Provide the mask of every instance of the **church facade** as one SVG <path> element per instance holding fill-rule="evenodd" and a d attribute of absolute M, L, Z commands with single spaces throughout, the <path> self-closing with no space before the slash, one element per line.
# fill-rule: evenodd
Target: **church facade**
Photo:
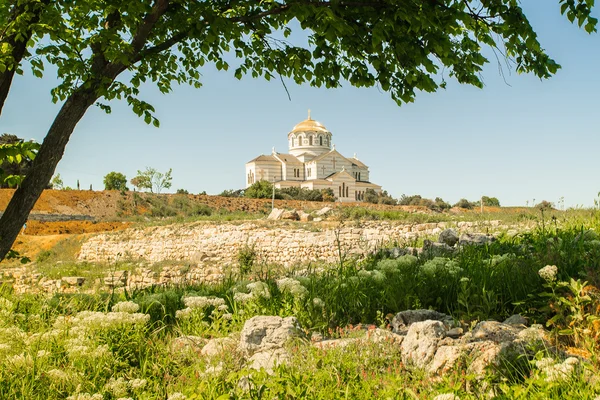
<path fill-rule="evenodd" d="M 289 154 L 279 153 L 273 149 L 270 155 L 261 155 L 246 163 L 246 188 L 260 180 L 264 180 L 274 183 L 276 188 L 296 187 L 310 189 L 331 189 L 337 201 L 346 202 L 356 202 L 363 201 L 367 188 L 379 193 L 382 187 L 369 181 L 369 168 L 355 156 L 350 158 L 345 157 L 337 151 L 332 142 L 332 133 L 325 128 L 322 124 L 312 119 L 309 112 L 308 118 L 296 125 L 288 135 Z"/>

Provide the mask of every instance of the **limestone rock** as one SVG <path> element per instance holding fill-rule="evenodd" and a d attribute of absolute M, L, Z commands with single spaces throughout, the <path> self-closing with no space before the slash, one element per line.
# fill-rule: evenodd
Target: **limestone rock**
<path fill-rule="evenodd" d="M 527 326 L 528 322 L 527 319 L 523 317 L 519 314 L 515 314 L 506 319 L 506 320 L 502 323 L 510 325 Z"/>
<path fill-rule="evenodd" d="M 237 342 L 233 339 L 229 337 L 225 337 L 221 338 L 215 338 L 208 341 L 201 351 L 201 355 L 208 357 L 213 357 L 217 356 L 226 352 L 230 352 L 236 348 Z"/>
<path fill-rule="evenodd" d="M 314 218 L 311 214 L 301 211 L 298 213 L 300 221 L 305 222 L 312 221 Z"/>
<path fill-rule="evenodd" d="M 496 240 L 493 236 L 479 233 L 465 233 L 460 236 L 459 241 L 459 245 L 480 245 L 490 243 Z"/>
<path fill-rule="evenodd" d="M 402 334 L 406 333 L 410 325 L 414 323 L 429 320 L 441 321 L 443 323 L 448 327 L 454 327 L 455 324 L 452 318 L 448 315 L 432 310 L 419 309 L 421 310 L 408 310 L 397 313 L 394 317 L 391 324 L 394 333 Z"/>
<path fill-rule="evenodd" d="M 517 326 L 505 324 L 495 321 L 482 321 L 477 324 L 474 329 L 463 336 L 463 341 L 468 342 L 487 341 L 491 341 L 495 343 L 500 343 L 511 342 L 517 339 L 519 333 L 522 329 Z"/>
<path fill-rule="evenodd" d="M 285 349 L 279 348 L 256 352 L 248 361 L 249 368 L 257 370 L 264 368 L 268 373 L 272 373 L 274 368 L 278 365 L 286 363 L 290 358 L 288 353 Z"/>
<path fill-rule="evenodd" d="M 73 276 L 75 277 L 63 277 L 61 278 L 63 282 L 64 282 L 70 286 L 82 286 L 85 281 L 85 278 L 83 277 L 79 277 Z"/>
<path fill-rule="evenodd" d="M 271 212 L 267 218 L 269 220 L 277 220 L 281 219 L 282 215 L 285 211 L 286 210 L 281 209 L 273 208 Z"/>
<path fill-rule="evenodd" d="M 452 247 L 456 245 L 459 241 L 459 237 L 457 233 L 454 229 L 446 229 L 440 233 L 438 240 L 439 243 L 443 243 L 447 245 Z"/>
<path fill-rule="evenodd" d="M 450 255 L 456 250 L 452 247 L 445 243 L 432 242 L 428 240 L 424 240 L 423 250 L 428 256 L 433 257 L 442 257 Z"/>
<path fill-rule="evenodd" d="M 300 216 L 299 215 L 295 210 L 289 211 L 285 210 L 281 215 L 280 219 L 285 220 L 292 220 L 296 221 L 300 220 Z"/>
<path fill-rule="evenodd" d="M 332 209 L 333 208 L 327 207 L 323 207 L 323 208 L 315 212 L 315 215 L 321 217 L 329 213 Z"/>
<path fill-rule="evenodd" d="M 295 317 L 290 317 L 284 318 L 276 316 L 256 316 L 246 321 L 241 332 L 240 342 L 237 348 L 242 352 L 249 355 L 259 352 L 282 347 L 290 339 L 304 336 L 298 321 Z"/>
<path fill-rule="evenodd" d="M 419 368 L 425 368 L 432 361 L 437 350 L 439 341 L 444 338 L 446 329 L 443 323 L 439 321 L 427 320 L 428 321 L 416 322 L 410 325 L 408 332 L 401 346 L 401 354 L 404 362 L 412 364 Z"/>

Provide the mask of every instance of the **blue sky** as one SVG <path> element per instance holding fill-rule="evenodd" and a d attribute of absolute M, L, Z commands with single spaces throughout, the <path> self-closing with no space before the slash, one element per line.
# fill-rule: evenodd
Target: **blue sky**
<path fill-rule="evenodd" d="M 438 196 L 453 203 L 464 197 L 473 200 L 485 195 L 498 197 L 503 205 L 523 205 L 544 199 L 557 203 L 562 196 L 567 206 L 591 206 L 600 189 L 600 137 L 598 125 L 600 101 L 600 36 L 587 34 L 560 15 L 557 0 L 530 0 L 523 4 L 543 46 L 563 68 L 552 78 L 543 82 L 531 75 L 519 75 L 505 68 L 503 79 L 494 60 L 483 72 L 485 86 L 483 90 L 449 81 L 448 88 L 432 94 L 419 93 L 415 103 L 398 107 L 387 94 L 375 88 L 357 89 L 347 84 L 341 89 L 316 89 L 287 82 L 291 101 L 280 83 L 248 78 L 238 81 L 231 72 L 219 72 L 210 66 L 202 70 L 204 86 L 200 89 L 182 86 L 165 96 L 149 85 L 143 88 L 141 96 L 155 106 L 162 126 L 158 129 L 147 125 L 122 103 L 114 103 L 111 115 L 92 107 L 76 129 L 57 170 L 67 185 L 74 187 L 78 178 L 83 188 L 101 189 L 103 176 L 110 171 L 120 171 L 130 179 L 141 169 L 150 166 L 162 171 L 173 168 L 173 191 L 182 187 L 193 193 L 204 191 L 214 195 L 225 189 L 242 188 L 245 183 L 244 163 L 260 154 L 269 154 L 273 145 L 279 152 L 287 152 L 287 134 L 295 124 L 306 118 L 307 109 L 333 133 L 333 142 L 342 154 L 349 156 L 355 154 L 370 167 L 372 181 L 381 185 L 394 197 L 416 194 L 432 198 Z M 50 75 L 38 80 L 27 74 L 15 81 L 0 121 L 0 131 L 41 141 L 59 108 L 50 101 L 50 90 L 55 82 Z"/>

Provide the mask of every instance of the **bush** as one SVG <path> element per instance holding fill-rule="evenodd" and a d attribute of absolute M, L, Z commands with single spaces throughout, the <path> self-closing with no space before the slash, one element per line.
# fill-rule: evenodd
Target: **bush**
<path fill-rule="evenodd" d="M 465 209 L 472 209 L 475 205 L 474 203 L 470 202 L 466 199 L 462 198 L 464 199 L 460 199 L 454 206 L 455 207 L 457 207 Z"/>

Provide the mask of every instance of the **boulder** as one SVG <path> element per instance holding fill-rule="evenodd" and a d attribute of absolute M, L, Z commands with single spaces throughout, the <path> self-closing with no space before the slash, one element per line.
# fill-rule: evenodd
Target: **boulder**
<path fill-rule="evenodd" d="M 277 220 L 281 219 L 282 215 L 285 211 L 286 210 L 275 208 L 273 208 L 271 212 L 267 218 L 267 220 Z"/>
<path fill-rule="evenodd" d="M 70 277 L 63 277 L 61 278 L 63 282 L 64 282 L 70 286 L 82 286 L 85 281 L 85 277 L 81 277 L 74 276 Z"/>
<path fill-rule="evenodd" d="M 443 323 L 439 321 L 427 320 L 428 321 L 416 322 L 410 325 L 408 332 L 401 346 L 401 353 L 403 361 L 419 368 L 426 368 L 432 361 L 438 348 L 438 343 L 445 337 L 446 328 Z"/>
<path fill-rule="evenodd" d="M 425 239 L 423 247 L 423 252 L 430 257 L 443 257 L 451 255 L 455 250 L 455 248 L 448 245 L 444 243 L 432 242 Z"/>
<path fill-rule="evenodd" d="M 478 233 L 465 233 L 460 236 L 459 241 L 459 245 L 480 245 L 490 243 L 496 240 L 494 236 Z"/>
<path fill-rule="evenodd" d="M 280 219 L 285 220 L 292 220 L 297 221 L 301 218 L 295 210 L 289 211 L 285 210 L 281 215 Z"/>
<path fill-rule="evenodd" d="M 259 370 L 264 369 L 270 374 L 272 373 L 274 368 L 278 365 L 286 363 L 290 358 L 289 353 L 285 349 L 279 348 L 275 348 L 277 349 L 272 349 L 258 352 L 252 355 L 248 361 L 248 367 L 252 369 Z"/>
<path fill-rule="evenodd" d="M 214 357 L 222 354 L 226 352 L 230 352 L 236 348 L 237 342 L 233 339 L 229 337 L 225 337 L 221 338 L 215 338 L 208 341 L 201 351 L 201 355 L 208 357 Z"/>
<path fill-rule="evenodd" d="M 315 212 L 315 215 L 319 217 L 325 216 L 327 214 L 331 211 L 332 211 L 332 208 L 328 207 L 323 207 L 323 208 Z"/>
<path fill-rule="evenodd" d="M 495 343 L 499 343 L 512 342 L 519 338 L 518 333 L 523 329 L 517 326 L 505 324 L 495 321 L 482 321 L 477 324 L 472 331 L 469 332 L 462 337 L 462 342 L 491 341 Z"/>
<path fill-rule="evenodd" d="M 414 323 L 429 320 L 441 321 L 447 328 L 451 328 L 456 325 L 451 316 L 432 310 L 418 309 L 420 310 L 408 310 L 397 313 L 392 320 L 391 324 L 393 333 L 404 334 L 408 331 L 409 326 Z"/>
<path fill-rule="evenodd" d="M 506 319 L 503 323 L 504 324 L 522 326 L 527 326 L 528 323 L 527 319 L 523 317 L 519 314 L 515 314 Z"/>
<path fill-rule="evenodd" d="M 459 237 L 457 233 L 454 229 L 447 229 L 443 231 L 442 231 L 439 236 L 438 238 L 438 242 L 441 243 L 445 244 L 451 247 L 455 246 L 458 242 L 459 241 Z"/>
<path fill-rule="evenodd" d="M 305 336 L 299 324 L 298 320 L 294 317 L 290 317 L 284 318 L 276 316 L 256 316 L 246 321 L 242 330 L 238 349 L 246 355 L 251 355 L 255 353 L 278 348 L 282 348 L 286 342 L 293 338 L 304 338 Z"/>
<path fill-rule="evenodd" d="M 298 213 L 300 221 L 304 222 L 313 221 L 314 217 L 310 214 L 303 211 L 301 211 Z"/>

